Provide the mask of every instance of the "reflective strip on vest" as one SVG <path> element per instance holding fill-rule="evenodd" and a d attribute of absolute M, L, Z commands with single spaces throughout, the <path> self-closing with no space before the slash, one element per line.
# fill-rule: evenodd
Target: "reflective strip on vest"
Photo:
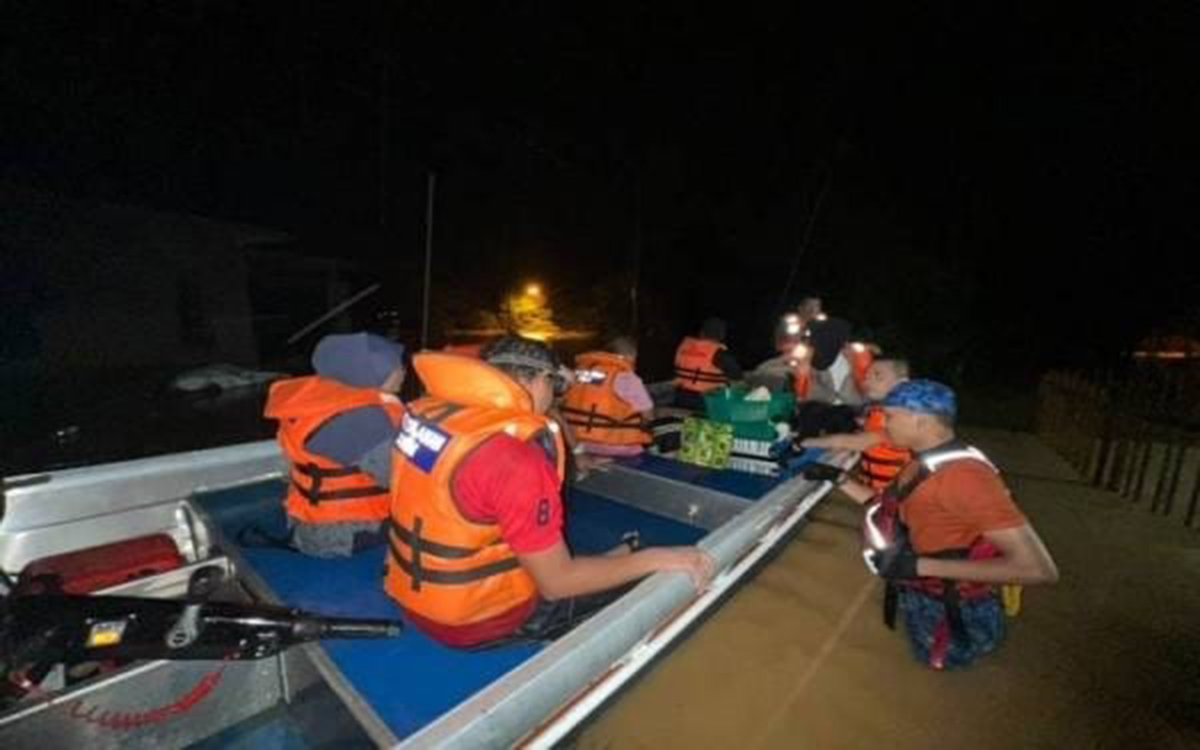
<path fill-rule="evenodd" d="M 931 472 L 935 472 L 947 463 L 958 460 L 971 459 L 982 462 L 998 473 L 999 471 L 986 455 L 971 445 L 963 449 L 953 450 L 924 456 L 921 460 L 925 467 Z"/>
<path fill-rule="evenodd" d="M 884 530 L 880 529 L 875 517 L 881 511 L 883 506 L 880 504 L 874 504 L 867 509 L 864 519 L 864 526 L 866 530 L 867 541 L 872 550 L 886 550 L 890 542 Z"/>
<path fill-rule="evenodd" d="M 603 383 L 607 379 L 607 375 L 603 371 L 592 369 L 578 369 L 574 371 L 577 383 L 585 385 L 595 385 Z"/>

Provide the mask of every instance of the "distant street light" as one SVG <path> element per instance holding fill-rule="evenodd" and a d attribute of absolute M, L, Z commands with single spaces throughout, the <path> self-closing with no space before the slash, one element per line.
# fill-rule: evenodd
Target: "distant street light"
<path fill-rule="evenodd" d="M 534 282 L 526 285 L 524 292 L 528 297 L 542 297 L 542 289 L 540 284 Z"/>

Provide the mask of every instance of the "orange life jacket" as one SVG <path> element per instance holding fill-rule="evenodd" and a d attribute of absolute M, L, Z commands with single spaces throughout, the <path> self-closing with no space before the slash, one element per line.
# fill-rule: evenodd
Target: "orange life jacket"
<path fill-rule="evenodd" d="M 643 445 L 651 442 L 651 437 L 645 426 L 642 414 L 634 409 L 615 392 L 615 382 L 618 375 L 635 371 L 627 358 L 607 352 L 588 352 L 575 357 L 576 380 L 566 392 L 560 410 L 579 441 L 617 445 Z"/>
<path fill-rule="evenodd" d="M 466 519 L 459 510 L 451 489 L 456 471 L 477 446 L 502 431 L 519 439 L 539 441 L 563 476 L 565 452 L 561 431 L 553 420 L 534 413 L 530 395 L 506 374 L 484 362 L 453 355 L 427 352 L 414 356 L 413 365 L 430 395 L 412 403 L 395 443 L 385 589 L 406 610 L 431 621 L 450 626 L 460 626 L 492 618 L 525 603 L 537 595 L 536 584 L 501 537 L 500 526 Z"/>
<path fill-rule="evenodd" d="M 319 376 L 306 376 L 274 382 L 270 388 L 264 415 L 279 422 L 277 439 L 284 454 L 290 462 L 290 483 L 285 505 L 288 516 L 305 523 L 327 523 L 357 521 L 381 521 L 388 516 L 389 493 L 368 474 L 355 466 L 346 466 L 308 450 L 305 443 L 317 430 L 335 416 L 353 409 L 369 406 L 383 407 L 394 424 L 399 423 L 405 408 L 395 396 L 376 389 L 351 387 Z"/>
<path fill-rule="evenodd" d="M 714 363 L 714 356 L 726 346 L 714 340 L 692 337 L 685 337 L 677 349 L 674 362 L 676 386 L 683 389 L 702 393 L 727 385 L 729 381 L 725 375 Z"/>
<path fill-rule="evenodd" d="M 802 371 L 798 368 L 792 370 L 792 382 L 793 394 L 798 402 L 807 400 L 811 386 L 811 367 Z"/>
<path fill-rule="evenodd" d="M 872 488 L 879 491 L 892 482 L 912 459 L 912 455 L 909 450 L 897 447 L 886 440 L 863 451 L 858 469 L 859 477 Z M 885 434 L 885 413 L 881 406 L 873 405 L 867 408 L 865 418 L 864 431 Z"/>
<path fill-rule="evenodd" d="M 863 343 L 852 343 L 846 347 L 845 353 L 851 368 L 852 376 L 860 394 L 865 394 L 866 385 L 865 381 L 867 373 L 874 361 L 874 353 Z"/>
<path fill-rule="evenodd" d="M 479 358 L 485 343 L 481 342 L 479 343 L 453 344 L 448 344 L 443 347 L 444 352 Z"/>

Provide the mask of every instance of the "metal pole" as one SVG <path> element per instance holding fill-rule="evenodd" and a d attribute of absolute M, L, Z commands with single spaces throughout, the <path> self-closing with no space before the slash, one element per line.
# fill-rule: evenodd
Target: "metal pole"
<path fill-rule="evenodd" d="M 387 177 L 389 114 L 388 90 L 389 86 L 389 68 L 385 62 L 381 67 L 380 76 L 379 109 L 378 124 L 378 223 L 380 227 L 386 226 L 388 207 L 388 192 Z"/>
<path fill-rule="evenodd" d="M 640 280 L 641 247 L 642 241 L 641 198 L 640 181 L 635 180 L 635 193 L 633 251 L 633 274 L 630 292 L 631 314 L 631 326 L 630 335 L 637 339 L 639 335 L 639 303 L 638 296 Z"/>
<path fill-rule="evenodd" d="M 425 349 L 428 345 L 431 287 L 431 272 L 436 184 L 436 173 L 430 171 L 427 182 L 427 197 L 425 231 L 425 254 L 421 348 Z"/>
<path fill-rule="evenodd" d="M 319 326 L 356 303 L 379 290 L 381 286 L 379 282 L 365 288 L 358 293 L 337 305 L 290 336 L 287 340 L 288 345 L 294 343 Z"/>
<path fill-rule="evenodd" d="M 792 285 L 801 260 L 806 251 L 818 216 L 822 208 L 827 193 L 830 186 L 834 170 L 834 163 L 830 162 L 820 189 L 808 218 L 800 244 L 795 255 L 785 284 L 777 306 L 777 313 L 782 312 L 785 308 Z"/>

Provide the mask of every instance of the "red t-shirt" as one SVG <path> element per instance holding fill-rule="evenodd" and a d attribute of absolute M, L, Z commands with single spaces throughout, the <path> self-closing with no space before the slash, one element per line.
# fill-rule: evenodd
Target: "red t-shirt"
<path fill-rule="evenodd" d="M 555 469 L 539 446 L 500 433 L 484 441 L 459 465 L 450 490 L 463 517 L 479 523 L 497 524 L 504 541 L 518 554 L 536 553 L 548 549 L 562 539 L 563 510 L 559 487 L 560 481 Z M 505 636 L 517 629 L 531 614 L 539 601 L 535 598 L 493 618 L 461 626 L 448 626 L 408 613 L 416 625 L 441 642 L 454 646 L 470 646 Z"/>
<path fill-rule="evenodd" d="M 909 529 L 912 545 L 918 554 L 930 554 L 947 549 L 966 548 L 983 533 L 1018 527 L 1027 523 L 1026 518 L 1017 507 L 1004 483 L 994 470 L 980 461 L 962 460 L 947 464 L 918 486 L 900 506 L 901 518 Z"/>

